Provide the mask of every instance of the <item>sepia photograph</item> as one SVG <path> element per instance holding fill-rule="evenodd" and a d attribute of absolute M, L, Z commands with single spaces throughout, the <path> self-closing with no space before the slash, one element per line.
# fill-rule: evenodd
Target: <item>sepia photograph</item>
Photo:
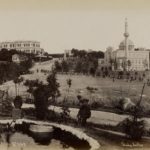
<path fill-rule="evenodd" d="M 10 0 L 0 0 L 0 104 L 0 150 L 150 150 L 150 0 Z"/>

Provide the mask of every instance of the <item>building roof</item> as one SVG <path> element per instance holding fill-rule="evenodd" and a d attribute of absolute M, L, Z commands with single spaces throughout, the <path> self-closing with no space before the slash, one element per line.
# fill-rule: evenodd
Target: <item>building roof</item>
<path fill-rule="evenodd" d="M 39 41 L 29 40 L 16 40 L 14 41 L 4 41 L 0 42 L 1 44 L 6 43 L 31 43 L 29 42 L 33 43 L 31 42 L 37 43 L 41 43 Z"/>
<path fill-rule="evenodd" d="M 127 38 L 128 45 L 134 46 L 134 44 L 132 40 L 128 39 Z M 125 46 L 125 41 L 124 39 L 122 42 L 121 41 L 119 46 Z"/>

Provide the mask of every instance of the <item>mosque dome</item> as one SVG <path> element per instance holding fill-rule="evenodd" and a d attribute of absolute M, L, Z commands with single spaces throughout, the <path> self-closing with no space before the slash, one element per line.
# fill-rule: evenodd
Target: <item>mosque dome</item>
<path fill-rule="evenodd" d="M 129 39 L 127 39 L 128 50 L 134 50 L 134 43 Z M 125 50 L 126 46 L 125 40 L 124 40 L 120 43 L 119 48 L 121 50 Z"/>

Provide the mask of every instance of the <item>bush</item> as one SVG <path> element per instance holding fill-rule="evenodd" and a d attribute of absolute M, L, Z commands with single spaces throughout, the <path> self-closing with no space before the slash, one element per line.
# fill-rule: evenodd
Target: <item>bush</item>
<path fill-rule="evenodd" d="M 127 118 L 124 122 L 123 125 L 123 129 L 127 136 L 128 137 L 133 140 L 140 140 L 144 134 L 145 132 L 145 124 L 144 120 L 136 120 L 136 121 L 132 119 Z"/>
<path fill-rule="evenodd" d="M 2 103 L 2 113 L 7 116 L 10 116 L 12 112 L 13 107 L 11 102 L 10 99 L 5 99 L 7 100 L 3 100 Z"/>
<path fill-rule="evenodd" d="M 97 109 L 103 106 L 104 104 L 101 102 L 94 101 L 94 103 L 93 101 L 90 105 L 92 109 Z"/>
<path fill-rule="evenodd" d="M 57 123 L 60 119 L 60 114 L 59 114 L 52 110 L 48 110 L 48 112 L 46 116 L 46 119 L 52 121 L 56 121 Z"/>
<path fill-rule="evenodd" d="M 23 111 L 24 115 L 29 116 L 33 116 L 31 117 L 35 116 L 36 112 L 35 113 L 35 108 L 24 108 Z"/>
<path fill-rule="evenodd" d="M 116 109 L 119 109 L 120 110 L 122 106 L 121 99 L 116 97 L 114 98 L 110 98 L 110 106 L 108 106 Z"/>
<path fill-rule="evenodd" d="M 133 140 L 141 140 L 141 139 L 145 132 L 145 121 L 141 119 L 142 115 L 142 107 L 140 106 L 134 106 L 130 113 L 131 113 L 131 117 L 124 120 L 123 123 L 123 129 L 127 136 L 128 137 Z"/>
<path fill-rule="evenodd" d="M 39 85 L 39 87 L 37 87 L 34 91 L 33 96 L 34 94 L 34 102 L 36 113 L 37 120 L 38 119 L 42 120 L 45 119 L 48 109 L 48 102 L 49 92 L 49 88 L 45 85 Z"/>
<path fill-rule="evenodd" d="M 61 111 L 60 115 L 61 119 L 60 117 L 61 121 L 62 122 L 68 123 L 67 122 L 69 121 L 70 117 L 70 112 L 69 107 L 65 106 L 64 106 L 60 109 L 62 109 L 62 113 Z"/>

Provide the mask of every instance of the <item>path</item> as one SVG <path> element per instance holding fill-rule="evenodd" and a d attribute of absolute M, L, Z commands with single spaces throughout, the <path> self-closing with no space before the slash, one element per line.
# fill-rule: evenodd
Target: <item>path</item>
<path fill-rule="evenodd" d="M 111 125 L 115 126 L 116 125 L 122 121 L 129 116 L 127 115 L 121 114 L 117 114 L 109 112 L 106 112 L 93 110 L 91 112 L 91 116 L 88 120 L 88 122 L 91 122 L 97 124 L 104 124 Z M 69 108 L 70 112 L 70 116 L 74 119 L 77 119 L 77 117 L 76 117 L 79 110 L 78 108 Z M 52 110 L 53 110 L 53 107 L 54 109 L 54 111 L 59 113 L 62 112 L 61 107 L 56 106 L 54 107 L 54 106 L 50 106 L 49 109 Z M 150 129 L 150 118 L 143 118 L 146 122 L 146 128 L 149 129 Z M 34 108 L 34 105 L 32 104 L 23 104 L 22 108 Z"/>

